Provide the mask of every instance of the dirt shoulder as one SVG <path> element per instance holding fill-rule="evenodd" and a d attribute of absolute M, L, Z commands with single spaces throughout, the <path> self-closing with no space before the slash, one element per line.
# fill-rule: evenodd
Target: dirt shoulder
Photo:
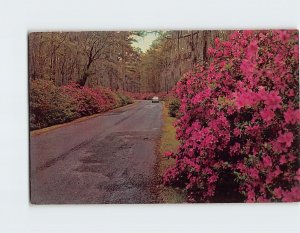
<path fill-rule="evenodd" d="M 175 164 L 175 159 L 163 157 L 165 152 L 176 152 L 180 142 L 176 138 L 176 129 L 174 126 L 176 118 L 170 117 L 168 113 L 168 102 L 163 102 L 163 111 L 162 115 L 163 123 L 160 139 L 158 143 L 156 151 L 157 155 L 157 174 L 161 182 L 160 183 L 158 193 L 158 198 L 160 202 L 165 203 L 185 203 L 185 194 L 181 190 L 170 187 L 167 187 L 162 184 L 162 178 L 166 170 L 170 167 Z"/>

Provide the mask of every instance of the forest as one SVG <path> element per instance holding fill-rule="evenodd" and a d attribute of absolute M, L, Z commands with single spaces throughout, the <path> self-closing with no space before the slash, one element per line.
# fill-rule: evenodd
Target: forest
<path fill-rule="evenodd" d="M 215 37 L 227 38 L 229 31 L 134 31 L 103 31 L 101 32 L 33 32 L 29 34 L 29 76 L 30 80 L 36 80 L 40 79 L 52 81 L 57 86 L 61 86 L 66 85 L 72 82 L 82 86 L 92 87 L 97 86 L 107 87 L 113 90 L 121 90 L 131 92 L 151 92 L 155 93 L 162 92 L 170 92 L 182 75 L 196 64 L 202 63 L 207 60 L 207 49 L 212 43 Z M 153 43 L 149 50 L 144 53 L 138 48 L 133 48 L 132 43 L 136 37 L 143 37 L 148 33 L 157 33 L 157 38 Z"/>

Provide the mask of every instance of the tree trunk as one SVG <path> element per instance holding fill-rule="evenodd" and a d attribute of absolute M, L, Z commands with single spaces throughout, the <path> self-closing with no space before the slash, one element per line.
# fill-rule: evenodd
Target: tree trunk
<path fill-rule="evenodd" d="M 84 72 L 80 79 L 77 81 L 77 85 L 78 84 L 83 87 L 84 86 L 85 86 L 87 79 L 89 76 L 90 75 L 86 72 Z"/>

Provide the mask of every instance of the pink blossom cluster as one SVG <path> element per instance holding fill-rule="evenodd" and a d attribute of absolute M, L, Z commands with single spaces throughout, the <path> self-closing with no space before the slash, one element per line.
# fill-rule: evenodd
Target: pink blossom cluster
<path fill-rule="evenodd" d="M 120 91 L 112 91 L 111 89 L 98 86 L 93 88 L 87 87 L 82 87 L 74 83 L 63 86 L 56 86 L 52 81 L 40 79 L 35 80 L 30 80 L 30 129 L 37 129 L 46 127 L 57 124 L 68 122 L 80 117 L 106 111 L 118 107 L 131 103 L 132 103 L 132 99 L 127 95 Z"/>
<path fill-rule="evenodd" d="M 103 112 L 117 107 L 118 103 L 118 99 L 115 93 L 108 88 L 101 87 L 99 86 L 95 88 L 81 87 L 75 83 L 70 84 L 62 87 L 62 89 L 66 94 L 70 96 L 75 100 L 77 108 L 77 112 L 82 116 L 89 115 L 95 113 Z"/>
<path fill-rule="evenodd" d="M 196 202 L 208 202 L 217 200 L 226 201 L 226 192 L 231 196 L 239 196 L 239 201 L 255 202 L 286 201 L 300 201 L 299 171 L 299 136 L 300 122 L 299 99 L 299 42 L 298 31 L 292 30 L 266 30 L 262 31 L 234 31 L 225 42 L 217 38 L 213 47 L 208 49 L 209 59 L 208 64 L 198 67 L 186 74 L 184 78 L 178 82 L 176 92 L 181 102 L 180 110 L 181 116 L 177 122 L 177 137 L 181 143 L 176 153 L 169 153 L 165 155 L 176 159 L 176 164 L 167 170 L 164 176 L 164 184 L 182 187 L 187 193 L 189 201 Z"/>

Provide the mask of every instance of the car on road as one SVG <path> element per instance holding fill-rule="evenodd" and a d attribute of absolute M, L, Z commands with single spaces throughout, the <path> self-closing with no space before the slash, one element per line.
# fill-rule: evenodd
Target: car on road
<path fill-rule="evenodd" d="M 152 99 L 152 103 L 159 103 L 159 98 L 156 96 L 155 95 Z"/>

